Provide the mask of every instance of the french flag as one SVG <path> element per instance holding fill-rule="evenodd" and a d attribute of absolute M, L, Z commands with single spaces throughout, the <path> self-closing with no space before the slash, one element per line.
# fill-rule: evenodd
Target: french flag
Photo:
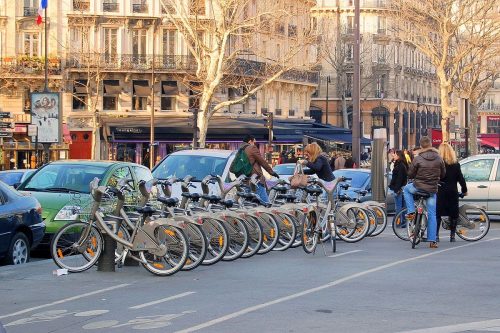
<path fill-rule="evenodd" d="M 40 0 L 38 11 L 38 14 L 37 21 L 36 21 L 38 25 L 42 24 L 43 20 L 43 11 L 46 10 L 48 4 L 48 0 Z"/>

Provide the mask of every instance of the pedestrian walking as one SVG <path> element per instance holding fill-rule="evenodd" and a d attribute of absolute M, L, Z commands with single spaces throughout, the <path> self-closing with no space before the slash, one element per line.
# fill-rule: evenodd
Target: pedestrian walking
<path fill-rule="evenodd" d="M 256 140 L 254 136 L 250 135 L 245 135 L 244 142 L 240 148 L 244 148 L 244 151 L 248 158 L 249 162 L 253 167 L 252 171 L 252 175 L 257 174 L 259 177 L 259 183 L 257 184 L 256 193 L 260 198 L 263 202 L 268 203 L 269 201 L 266 182 L 263 173 L 262 168 L 264 168 L 268 173 L 274 177 L 279 178 L 279 175 L 273 171 L 271 167 L 267 162 L 261 155 L 259 150 L 256 145 Z"/>
<path fill-rule="evenodd" d="M 352 159 L 352 155 L 348 155 L 346 159 L 344 164 L 344 168 L 349 169 L 355 168 L 356 166 L 356 165 L 353 158 Z"/>
<path fill-rule="evenodd" d="M 330 166 L 328 156 L 322 152 L 321 147 L 316 143 L 312 143 L 305 146 L 304 154 L 306 159 L 299 162 L 309 168 L 309 170 L 304 170 L 304 174 L 316 174 L 321 180 L 329 182 L 334 180 L 333 172 Z"/>
<path fill-rule="evenodd" d="M 393 166 L 391 182 L 390 181 L 389 189 L 393 191 L 395 195 L 396 216 L 403 208 L 403 187 L 407 184 L 408 172 L 408 166 L 403 151 L 397 150 L 392 153 Z M 404 227 L 405 225 L 401 225 Z"/>
<path fill-rule="evenodd" d="M 408 178 L 414 181 L 408 184 L 404 187 L 404 197 L 407 207 L 407 213 L 406 218 L 407 222 L 413 221 L 415 214 L 415 207 L 413 195 L 419 191 L 425 191 L 431 195 L 425 200 L 428 214 L 427 237 L 431 248 L 437 248 L 436 235 L 436 226 L 437 222 L 436 207 L 436 200 L 440 179 L 444 178 L 446 170 L 443 160 L 436 149 L 432 148 L 430 137 L 425 136 L 420 139 L 421 149 L 410 165 L 408 171 Z"/>
<path fill-rule="evenodd" d="M 346 160 L 340 153 L 335 160 L 334 168 L 335 170 L 339 170 L 345 168 L 345 164 Z"/>
<path fill-rule="evenodd" d="M 335 162 L 337 157 L 335 153 L 332 153 L 332 155 L 329 164 L 330 162 L 330 166 L 333 172 L 334 170 L 335 172 Z"/>
<path fill-rule="evenodd" d="M 454 242 L 457 223 L 459 215 L 459 194 L 457 186 L 459 182 L 462 194 L 467 195 L 467 188 L 465 179 L 463 175 L 454 150 L 448 143 L 442 143 L 439 148 L 439 154 L 444 161 L 446 170 L 446 175 L 442 178 L 438 192 L 437 207 L 437 226 L 436 233 L 439 237 L 439 230 L 442 216 L 448 216 L 450 225 L 450 242 Z"/>

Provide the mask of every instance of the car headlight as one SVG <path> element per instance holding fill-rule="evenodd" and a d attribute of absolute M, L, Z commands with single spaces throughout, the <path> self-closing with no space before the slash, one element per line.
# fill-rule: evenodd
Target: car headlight
<path fill-rule="evenodd" d="M 57 214 L 54 219 L 55 220 L 77 220 L 79 214 L 81 209 L 81 207 L 72 205 L 67 205 L 62 208 Z"/>

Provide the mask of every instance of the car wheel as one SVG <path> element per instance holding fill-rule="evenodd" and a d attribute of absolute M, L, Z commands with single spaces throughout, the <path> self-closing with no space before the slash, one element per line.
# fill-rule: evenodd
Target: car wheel
<path fill-rule="evenodd" d="M 9 249 L 7 259 L 8 264 L 23 264 L 28 262 L 30 258 L 30 245 L 29 241 L 27 237 L 23 232 L 18 232 L 12 239 Z"/>

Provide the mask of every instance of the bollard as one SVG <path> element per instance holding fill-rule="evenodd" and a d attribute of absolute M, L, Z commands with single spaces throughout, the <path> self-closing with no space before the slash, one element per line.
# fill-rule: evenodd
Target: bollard
<path fill-rule="evenodd" d="M 372 154 L 371 169 L 371 180 L 372 196 L 372 200 L 380 202 L 385 202 L 386 198 L 386 183 L 385 178 L 386 166 L 385 168 L 387 155 L 386 148 L 386 129 L 384 128 L 374 129 L 373 144 Z"/>
<path fill-rule="evenodd" d="M 116 242 L 113 238 L 106 234 L 103 234 L 104 247 L 102 252 L 98 261 L 98 271 L 107 272 L 115 272 L 115 258 Z"/>

